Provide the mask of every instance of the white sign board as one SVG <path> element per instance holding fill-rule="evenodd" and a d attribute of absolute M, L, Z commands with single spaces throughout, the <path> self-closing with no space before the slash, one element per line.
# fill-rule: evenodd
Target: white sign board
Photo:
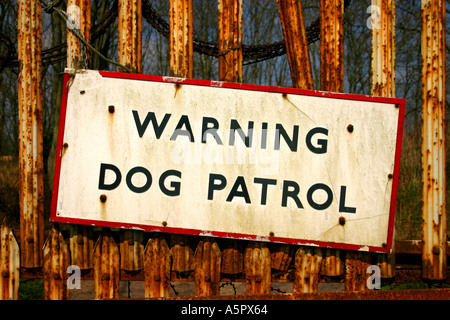
<path fill-rule="evenodd" d="M 51 217 L 52 221 L 80 224 L 276 242 L 379 252 L 387 252 L 391 249 L 405 100 L 241 84 L 87 70 L 72 77 L 65 75 Z"/>

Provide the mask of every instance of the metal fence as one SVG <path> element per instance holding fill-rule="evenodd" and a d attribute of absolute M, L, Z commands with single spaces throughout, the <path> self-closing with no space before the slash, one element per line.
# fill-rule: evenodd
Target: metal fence
<path fill-rule="evenodd" d="M 20 230 L 17 241 L 6 219 L 1 226 L 0 299 L 18 299 L 19 278 L 44 278 L 46 299 L 68 299 L 70 292 L 68 282 L 73 274 L 95 281 L 95 299 L 118 299 L 119 280 L 145 281 L 145 298 L 174 296 L 170 289 L 172 281 L 191 281 L 195 286 L 195 297 L 217 297 L 222 283 L 245 282 L 247 298 L 267 297 L 272 292 L 272 282 L 293 282 L 293 294 L 275 296 L 286 299 L 346 299 L 375 298 L 386 299 L 411 297 L 411 291 L 369 291 L 375 275 L 383 283 L 447 281 L 447 259 L 445 188 L 445 0 L 422 0 L 423 114 L 423 239 L 416 241 L 396 241 L 392 254 L 383 254 L 249 241 L 155 233 L 104 228 L 100 231 L 92 227 L 79 225 L 61 226 L 54 224 L 51 230 L 44 230 L 43 196 L 42 90 L 41 10 L 57 10 L 54 4 L 35 0 L 29 1 L 19 0 L 18 5 L 19 113 L 20 157 Z M 343 26 L 344 0 L 321 0 L 320 18 L 314 30 L 305 28 L 301 1 L 277 0 L 285 41 L 264 49 L 254 47 L 253 56 L 256 60 L 272 55 L 287 53 L 293 84 L 297 88 L 314 89 L 308 51 L 308 38 L 320 35 L 321 61 L 321 90 L 343 92 L 344 41 Z M 241 82 L 244 56 L 250 51 L 242 45 L 242 0 L 218 0 L 219 42 L 216 49 L 209 43 L 200 43 L 193 38 L 192 0 L 170 0 L 169 26 L 155 19 L 155 26 L 168 33 L 170 48 L 170 76 L 192 77 L 194 50 L 208 50 L 219 59 L 219 76 L 221 81 Z M 372 94 L 380 96 L 395 97 L 395 1 L 372 0 Z M 152 15 L 140 0 L 119 0 L 117 8 L 119 35 L 119 70 L 142 71 L 141 45 L 142 15 Z M 80 38 L 80 34 L 88 44 L 90 37 L 90 0 L 68 0 L 67 7 L 74 5 L 81 9 L 79 35 L 68 29 L 67 48 L 67 67 L 78 68 L 83 55 L 94 54 Z M 345 292 L 317 294 L 319 282 L 345 282 Z M 446 288 L 415 292 L 425 298 L 450 298 L 450 293 Z"/>

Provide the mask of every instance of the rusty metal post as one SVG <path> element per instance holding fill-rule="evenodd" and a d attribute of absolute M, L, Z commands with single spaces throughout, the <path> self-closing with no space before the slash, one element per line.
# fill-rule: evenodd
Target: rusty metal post
<path fill-rule="evenodd" d="M 243 244 L 237 240 L 226 239 L 222 241 L 223 250 L 222 248 L 221 267 L 221 273 L 229 275 L 235 275 L 239 274 L 243 272 Z"/>
<path fill-rule="evenodd" d="M 372 95 L 376 96 L 391 97 L 395 97 L 395 5 L 395 0 L 372 0 L 372 8 L 376 8 L 372 15 L 373 18 L 371 26 L 372 36 Z M 393 279 L 395 275 L 395 255 L 393 252 L 390 254 L 378 254 L 377 256 L 382 278 Z"/>
<path fill-rule="evenodd" d="M 66 271 L 70 264 L 70 255 L 69 248 L 62 235 L 57 224 L 54 225 L 44 245 L 44 260 L 43 271 L 44 279 L 45 299 L 50 300 L 67 300 L 69 297 L 69 293 L 66 282 L 68 277 L 68 275 Z"/>
<path fill-rule="evenodd" d="M 293 259 L 294 249 L 295 247 L 291 245 L 278 245 L 271 249 L 271 267 L 272 269 L 286 272 L 289 268 L 292 260 Z"/>
<path fill-rule="evenodd" d="M 219 295 L 219 287 L 221 276 L 221 253 L 219 247 L 213 238 L 205 237 L 198 244 L 195 254 L 195 290 L 196 296 L 204 296 Z"/>
<path fill-rule="evenodd" d="M 67 68 L 76 68 L 78 69 L 88 67 L 88 65 L 83 65 L 88 62 L 81 59 L 88 59 L 88 48 L 85 48 L 86 52 L 86 56 L 82 56 L 82 49 L 81 44 L 76 36 L 72 34 L 69 28 L 77 28 L 88 42 L 90 41 L 91 14 L 90 0 L 67 0 L 67 15 L 75 22 L 68 25 L 67 36 Z"/>
<path fill-rule="evenodd" d="M 5 218 L 0 228 L 0 300 L 19 300 L 19 295 L 20 263 L 20 253 L 19 246 L 15 238 L 11 227 L 7 223 Z"/>
<path fill-rule="evenodd" d="M 243 51 L 242 46 L 242 19 L 243 5 L 242 0 L 218 0 L 219 42 L 219 80 L 223 81 L 242 82 Z"/>
<path fill-rule="evenodd" d="M 119 283 L 120 277 L 119 268 L 120 260 L 118 247 L 109 229 L 104 229 L 95 246 L 94 253 L 94 275 L 95 295 L 95 299 L 115 299 L 119 297 Z"/>
<path fill-rule="evenodd" d="M 391 97 L 395 97 L 395 10 L 395 0 L 388 0 L 384 1 L 380 0 L 372 0 L 372 8 L 378 8 L 372 15 L 373 18 L 372 25 L 372 95 L 376 96 Z"/>
<path fill-rule="evenodd" d="M 314 293 L 318 291 L 319 275 L 323 258 L 323 254 L 321 248 L 314 248 L 302 246 L 297 251 L 295 257 L 295 278 L 293 286 L 293 293 Z"/>
<path fill-rule="evenodd" d="M 320 68 L 320 89 L 324 91 L 337 92 L 344 92 L 344 0 L 321 0 L 320 7 L 320 55 L 321 59 Z M 321 275 L 334 277 L 343 275 L 345 271 L 343 259 L 344 251 L 333 249 L 326 249 L 323 253 L 323 258 L 321 271 Z"/>
<path fill-rule="evenodd" d="M 71 264 L 76 265 L 82 270 L 93 268 L 93 252 L 94 242 L 91 227 L 79 225 L 69 225 L 70 238 Z M 78 28 L 85 39 L 89 42 L 90 38 L 91 17 L 90 12 L 90 0 L 67 0 L 67 12 L 70 18 L 74 20 L 74 23 L 69 24 L 69 28 Z M 87 59 L 87 56 L 82 56 L 82 52 L 81 45 L 77 37 L 69 30 L 67 30 L 67 68 L 75 68 L 75 69 L 84 67 L 85 61 L 80 61 L 83 59 Z"/>
<path fill-rule="evenodd" d="M 314 84 L 312 75 L 305 25 L 301 1 L 293 0 L 277 0 L 280 18 L 281 20 L 287 55 L 290 67 L 293 85 L 295 88 L 308 89 L 313 89 Z"/>
<path fill-rule="evenodd" d="M 321 57 L 320 72 L 320 89 L 324 91 L 339 92 L 344 92 L 344 23 L 343 19 L 344 15 L 344 0 L 321 0 L 320 11 L 320 53 Z"/>
<path fill-rule="evenodd" d="M 170 75 L 178 77 L 191 78 L 193 77 L 193 7 L 192 0 L 169 0 L 169 23 L 170 35 L 169 39 L 170 61 Z"/>
<path fill-rule="evenodd" d="M 160 297 L 169 297 L 170 285 L 171 257 L 169 247 L 165 239 L 161 235 L 156 235 L 149 239 L 145 250 L 144 257 L 145 287 L 145 298 Z"/>
<path fill-rule="evenodd" d="M 368 290 L 367 283 L 367 279 L 369 278 L 370 274 L 367 273 L 367 269 L 372 263 L 371 258 L 371 254 L 367 252 L 347 251 L 346 254 L 346 263 L 345 286 L 345 291 L 364 291 Z"/>
<path fill-rule="evenodd" d="M 138 73 L 142 73 L 142 19 L 141 0 L 119 0 L 118 5 L 118 39 L 119 59 L 119 63 L 128 67 Z"/>
<path fill-rule="evenodd" d="M 42 113 L 42 70 L 41 51 L 42 47 L 41 40 L 41 5 L 38 0 L 30 1 L 19 0 L 18 5 L 18 58 L 20 67 L 18 81 L 19 129 L 19 157 L 20 187 L 20 233 L 21 263 L 24 268 L 42 267 L 42 249 L 44 233 L 43 226 L 44 204 L 43 181 L 43 136 Z"/>
<path fill-rule="evenodd" d="M 244 267 L 246 283 L 246 294 L 251 295 L 270 294 L 271 290 L 271 254 L 266 244 L 261 242 L 250 242 L 244 252 Z"/>
<path fill-rule="evenodd" d="M 120 0 L 118 3 L 118 51 L 119 63 L 138 73 L 142 73 L 142 19 L 141 0 Z M 144 268 L 144 255 L 143 232 L 130 230 L 121 230 L 120 235 L 120 269 L 127 271 L 136 271 Z"/>
<path fill-rule="evenodd" d="M 445 279 L 447 274 L 446 247 L 446 179 L 445 164 L 446 160 L 445 145 L 445 89 L 446 65 L 445 60 L 446 52 L 445 29 L 446 5 L 444 0 L 422 0 L 422 97 L 423 101 L 422 112 L 422 132 L 423 142 L 422 146 L 423 190 L 423 242 L 422 265 L 422 278 L 429 280 L 440 280 Z"/>

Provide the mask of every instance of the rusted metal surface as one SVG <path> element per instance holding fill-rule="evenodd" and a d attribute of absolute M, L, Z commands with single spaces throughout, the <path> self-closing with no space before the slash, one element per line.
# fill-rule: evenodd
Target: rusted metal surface
<path fill-rule="evenodd" d="M 379 0 L 372 0 L 372 8 L 376 8 L 372 15 L 372 63 L 372 93 L 374 96 L 395 97 L 395 64 L 396 60 L 395 55 L 395 0 L 389 0 L 385 1 Z"/>
<path fill-rule="evenodd" d="M 277 246 L 271 250 L 271 268 L 276 270 L 283 271 L 287 271 L 289 268 L 294 255 L 295 247 L 290 245 L 279 245 Z"/>
<path fill-rule="evenodd" d="M 169 28 L 170 32 L 169 43 L 169 55 L 170 75 L 178 77 L 189 78 L 193 78 L 193 7 L 192 0 L 169 0 Z"/>
<path fill-rule="evenodd" d="M 321 269 L 321 275 L 334 277 L 338 276 L 342 276 L 345 272 L 345 251 L 337 249 L 324 249 L 323 255 L 323 259 Z"/>
<path fill-rule="evenodd" d="M 43 271 L 44 279 L 45 299 L 50 300 L 67 300 L 69 297 L 69 293 L 66 282 L 68 277 L 67 269 L 70 265 L 70 253 L 69 248 L 56 223 L 53 228 L 52 228 L 43 248 L 44 260 Z"/>
<path fill-rule="evenodd" d="M 395 97 L 395 6 L 395 0 L 382 1 L 380 0 L 372 0 L 372 8 L 376 8 L 372 13 L 371 29 L 372 35 L 372 95 L 376 96 L 391 97 Z M 391 254 L 381 254 L 377 255 L 377 263 L 380 268 L 382 278 L 393 278 L 395 275 L 395 256 L 392 252 Z"/>
<path fill-rule="evenodd" d="M 367 280 L 370 275 L 367 271 L 367 268 L 372 264 L 372 260 L 371 253 L 351 251 L 346 251 L 346 262 L 345 285 L 345 291 L 364 291 L 369 289 L 367 286 Z"/>
<path fill-rule="evenodd" d="M 0 229 L 0 300 L 18 300 L 19 295 L 20 263 L 20 253 L 19 246 L 14 236 L 12 229 L 6 221 L 6 218 L 2 223 Z"/>
<path fill-rule="evenodd" d="M 268 294 L 271 290 L 271 257 L 270 252 L 266 244 L 261 242 L 250 242 L 245 250 L 244 257 L 244 267 L 246 283 L 246 291 L 248 295 Z"/>
<path fill-rule="evenodd" d="M 41 6 L 38 0 L 32 1 L 18 1 L 18 58 L 20 66 L 20 72 L 18 78 L 19 131 L 19 161 L 20 193 L 19 197 L 20 207 L 20 231 L 21 263 L 22 267 L 33 268 L 42 266 L 42 249 L 44 233 L 43 226 L 44 204 L 43 181 L 43 137 L 42 114 L 42 95 L 41 28 Z"/>
<path fill-rule="evenodd" d="M 70 250 L 71 264 L 76 265 L 82 270 L 84 270 L 93 268 L 93 259 L 94 237 L 93 233 L 92 228 L 88 226 L 76 225 L 71 225 L 69 229 L 70 235 Z"/>
<path fill-rule="evenodd" d="M 172 259 L 172 271 L 181 272 L 186 272 L 194 270 L 194 253 L 192 240 L 187 236 L 173 234 L 175 235 L 171 235 L 170 243 Z"/>
<path fill-rule="evenodd" d="M 67 32 L 67 67 L 80 69 L 81 68 L 89 67 L 88 62 L 82 59 L 89 59 L 89 49 L 85 47 L 85 51 L 82 56 L 82 49 L 81 44 L 76 36 L 71 32 L 69 28 L 78 28 L 86 41 L 90 42 L 91 13 L 90 4 L 90 0 L 67 0 L 67 11 L 68 17 L 74 22 L 69 24 Z"/>
<path fill-rule="evenodd" d="M 149 239 L 145 251 L 144 261 L 145 279 L 145 297 L 168 297 L 170 289 L 170 277 L 171 259 L 169 247 L 165 239 L 159 235 L 155 235 Z"/>
<path fill-rule="evenodd" d="M 219 52 L 221 53 L 219 57 L 219 80 L 223 81 L 242 82 L 243 49 L 242 48 L 242 19 L 243 5 L 242 0 L 218 0 L 218 7 L 219 33 Z"/>
<path fill-rule="evenodd" d="M 170 300 L 232 300 L 236 301 L 257 300 L 450 300 L 450 289 L 412 289 L 410 290 L 373 290 L 361 292 L 330 292 L 310 293 L 288 294 L 279 294 L 249 295 L 218 296 L 206 297 L 175 297 Z"/>
<path fill-rule="evenodd" d="M 441 280 L 447 276 L 446 231 L 447 224 L 446 220 L 446 176 L 445 169 L 446 157 L 445 148 L 446 144 L 445 137 L 445 88 L 446 66 L 445 62 L 446 52 L 445 30 L 446 4 L 445 0 L 422 0 L 422 98 L 423 102 L 422 109 L 422 156 L 423 208 L 423 243 L 422 264 L 423 278 L 431 280 Z"/>
<path fill-rule="evenodd" d="M 222 255 L 221 262 L 222 260 L 221 268 L 221 272 L 228 275 L 239 274 L 243 272 L 243 244 L 241 241 L 228 239 L 222 242 Z"/>
<path fill-rule="evenodd" d="M 95 299 L 114 299 L 119 297 L 119 279 L 120 281 L 119 272 L 119 249 L 111 233 L 108 229 L 104 229 L 95 246 L 94 251 L 94 275 L 95 295 Z"/>
<path fill-rule="evenodd" d="M 120 0 L 118 3 L 118 49 L 119 63 L 126 66 L 137 73 L 142 73 L 142 21 L 141 0 Z"/>
<path fill-rule="evenodd" d="M 344 0 L 321 0 L 320 9 L 320 29 L 321 33 L 320 38 L 320 54 L 321 58 L 320 69 L 320 89 L 325 91 L 340 92 L 344 92 L 344 25 L 343 21 L 344 13 Z"/>
<path fill-rule="evenodd" d="M 277 0 L 286 48 L 287 55 L 289 63 L 293 85 L 294 87 L 304 89 L 313 89 L 313 82 L 310 59 L 308 49 L 308 45 L 306 35 L 305 23 L 303 14 L 301 1 L 291 0 Z"/>
<path fill-rule="evenodd" d="M 128 271 L 135 271 L 140 270 L 144 268 L 144 236 L 143 232 L 139 231 L 127 230 L 120 230 L 120 269 Z"/>
<path fill-rule="evenodd" d="M 323 258 L 322 248 L 315 248 L 303 246 L 298 249 L 295 255 L 295 278 L 293 286 L 293 293 L 302 293 L 317 292 L 318 289 L 319 275 Z"/>
<path fill-rule="evenodd" d="M 195 292 L 196 296 L 203 296 L 218 295 L 221 276 L 221 253 L 218 245 L 214 239 L 209 237 L 205 237 L 201 240 L 200 240 L 195 253 Z"/>

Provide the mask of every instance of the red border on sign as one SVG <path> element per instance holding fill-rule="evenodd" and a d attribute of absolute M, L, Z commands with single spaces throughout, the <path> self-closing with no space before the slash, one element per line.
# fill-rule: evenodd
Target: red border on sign
<path fill-rule="evenodd" d="M 333 98 L 340 99 L 395 104 L 399 110 L 393 180 L 386 246 L 370 246 L 298 239 L 253 235 L 215 231 L 207 231 L 192 229 L 165 227 L 106 221 L 84 219 L 61 217 L 57 215 L 57 204 L 62 156 L 65 124 L 68 93 L 70 89 L 69 81 L 71 76 L 65 72 L 61 105 L 59 129 L 57 145 L 50 220 L 56 222 L 129 229 L 139 229 L 147 231 L 183 234 L 201 236 L 208 236 L 246 240 L 276 242 L 299 245 L 306 245 L 349 250 L 361 250 L 373 252 L 389 253 L 392 247 L 399 173 L 406 99 L 380 97 L 343 93 L 336 93 L 321 91 L 271 86 L 204 80 L 138 74 L 104 71 L 99 71 L 100 76 L 112 78 L 173 83 L 177 83 L 185 85 L 193 85 L 258 91 Z"/>

